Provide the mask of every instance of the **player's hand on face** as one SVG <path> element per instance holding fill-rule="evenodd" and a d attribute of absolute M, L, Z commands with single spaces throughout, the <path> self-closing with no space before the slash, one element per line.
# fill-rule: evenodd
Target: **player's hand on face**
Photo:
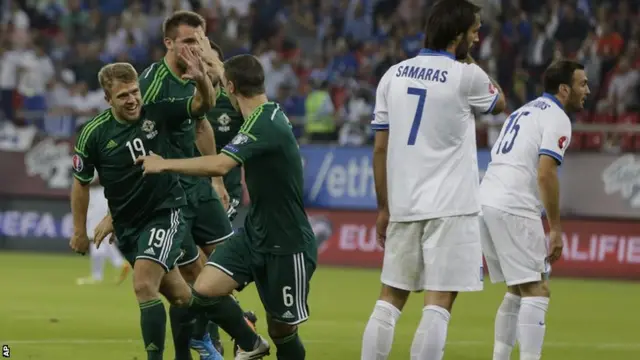
<path fill-rule="evenodd" d="M 227 210 L 229 206 L 230 197 L 227 191 L 223 181 L 217 179 L 213 179 L 215 180 L 212 180 L 212 185 L 214 189 L 218 195 L 222 203 L 225 210 Z"/>
<path fill-rule="evenodd" d="M 386 237 L 386 231 L 388 226 L 389 220 L 389 215 L 388 211 L 379 211 L 377 217 L 376 225 L 377 241 L 378 245 L 383 248 L 385 247 Z"/>
<path fill-rule="evenodd" d="M 563 248 L 562 235 L 562 230 L 551 230 L 549 236 L 550 237 L 549 252 L 547 259 L 551 265 L 561 257 Z"/>
<path fill-rule="evenodd" d="M 114 232 L 112 220 L 111 216 L 106 216 L 108 217 L 103 218 L 94 231 L 94 243 L 96 246 L 96 248 L 99 248 L 101 244 L 106 237 Z M 109 241 L 109 243 L 113 243 L 114 237 L 112 236 Z"/>
<path fill-rule="evenodd" d="M 85 255 L 88 250 L 89 250 L 89 246 L 90 242 L 86 233 L 78 234 L 74 233 L 71 238 L 69 244 L 73 251 L 82 255 Z"/>
<path fill-rule="evenodd" d="M 179 55 L 180 58 L 186 66 L 186 72 L 180 77 L 184 80 L 191 80 L 198 81 L 203 79 L 206 73 L 205 69 L 203 60 L 202 62 L 201 56 L 197 54 L 195 50 L 189 47 L 183 47 L 180 52 Z"/>
<path fill-rule="evenodd" d="M 156 154 L 152 153 L 147 156 L 141 156 L 136 159 L 136 164 L 142 165 L 143 173 L 145 175 L 153 174 L 157 174 L 165 171 L 164 165 L 166 161 L 162 157 Z"/>

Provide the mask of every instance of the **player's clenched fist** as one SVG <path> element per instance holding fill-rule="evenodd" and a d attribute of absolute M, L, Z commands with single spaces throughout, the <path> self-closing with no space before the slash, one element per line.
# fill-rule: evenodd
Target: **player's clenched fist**
<path fill-rule="evenodd" d="M 80 234 L 73 234 L 70 241 L 70 246 L 72 250 L 83 255 L 88 251 L 90 242 L 86 233 Z"/>
<path fill-rule="evenodd" d="M 152 174 L 157 174 L 165 171 L 165 160 L 160 156 L 153 153 L 147 156 L 141 156 L 136 159 L 136 163 L 141 164 L 145 175 Z"/>

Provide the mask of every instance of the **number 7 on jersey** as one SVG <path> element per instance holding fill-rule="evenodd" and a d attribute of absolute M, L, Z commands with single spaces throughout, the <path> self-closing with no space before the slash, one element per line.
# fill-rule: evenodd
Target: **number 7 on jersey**
<path fill-rule="evenodd" d="M 423 113 L 424 109 L 425 102 L 427 94 L 427 90 L 422 88 L 409 87 L 407 91 L 409 95 L 418 95 L 418 102 L 412 125 L 411 127 L 407 144 L 411 146 L 415 145 L 416 139 Z"/>

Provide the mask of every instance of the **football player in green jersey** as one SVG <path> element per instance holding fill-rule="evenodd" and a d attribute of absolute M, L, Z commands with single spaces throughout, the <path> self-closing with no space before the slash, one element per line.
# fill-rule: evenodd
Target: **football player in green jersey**
<path fill-rule="evenodd" d="M 302 169 L 302 159 L 288 119 L 278 104 L 268 102 L 264 88 L 264 71 L 258 59 L 250 55 L 239 55 L 226 61 L 224 67 L 224 84 L 233 106 L 240 110 L 245 120 L 239 132 L 220 154 L 189 159 L 164 159 L 156 154 L 139 158 L 146 175 L 168 172 L 205 176 L 219 176 L 240 165 L 244 166 L 247 186 L 251 200 L 251 206 L 245 222 L 245 229 L 217 248 L 194 285 L 195 291 L 206 296 L 218 296 L 231 293 L 235 289 L 241 289 L 249 283 L 254 281 L 266 311 L 269 334 L 276 345 L 278 359 L 305 359 L 305 350 L 297 332 L 297 326 L 308 319 L 309 313 L 307 302 L 310 280 L 317 263 L 317 244 L 305 212 L 302 197 L 303 182 Z"/>
<path fill-rule="evenodd" d="M 239 131 L 243 121 L 242 114 L 233 107 L 227 94 L 224 88 L 221 85 L 218 89 L 216 104 L 207 114 L 207 118 L 214 130 L 216 149 L 218 153 L 232 140 Z M 233 222 L 243 201 L 242 171 L 241 167 L 236 167 L 228 172 L 223 178 L 225 188 L 229 195 L 229 205 L 227 209 L 227 214 L 231 222 Z M 224 60 L 222 49 L 215 43 L 210 40 L 210 46 L 220 60 Z"/>
<path fill-rule="evenodd" d="M 171 98 L 142 104 L 136 71 L 129 63 L 118 63 L 107 65 L 99 72 L 99 79 L 111 108 L 98 115 L 86 125 L 77 140 L 73 157 L 74 181 L 71 193 L 71 201 L 74 224 L 74 231 L 70 244 L 75 251 L 85 253 L 89 242 L 86 232 L 86 222 L 90 183 L 96 169 L 104 187 L 120 249 L 134 267 L 134 290 L 140 306 L 142 333 L 148 360 L 161 360 L 163 355 L 165 335 L 166 313 L 159 293 L 186 312 L 205 312 L 238 340 L 242 348 L 253 350 L 241 353 L 259 356 L 268 352 L 268 344 L 247 325 L 240 307 L 230 296 L 206 299 L 191 290 L 175 266 L 181 253 L 180 244 L 187 232 L 182 211 L 188 201 L 177 177 L 167 174 L 144 178 L 140 166 L 135 164 L 137 157 L 153 153 L 166 154 L 169 150 L 171 133 L 184 119 L 203 115 L 215 103 L 215 91 L 203 61 L 191 48 L 184 48 L 180 55 L 187 68 L 182 77 L 194 81 L 198 90 L 194 96 L 183 98 Z M 176 349 L 176 360 L 191 360 L 188 333 L 181 349 Z"/>
<path fill-rule="evenodd" d="M 186 194 L 187 204 L 183 211 L 188 232 L 182 243 L 183 256 L 177 264 L 184 279 L 192 285 L 204 266 L 205 261 L 199 261 L 199 246 L 208 257 L 217 244 L 227 239 L 234 233 L 225 208 L 228 202 L 228 196 L 221 177 L 184 176 L 179 177 L 180 183 Z M 167 50 L 164 58 L 141 72 L 139 82 L 143 103 L 152 102 L 167 98 L 188 96 L 193 94 L 195 90 L 194 82 L 180 78 L 186 69 L 178 56 L 182 48 L 198 48 L 203 50 L 203 58 L 213 66 L 215 62 L 222 64 L 217 53 L 210 46 L 210 42 L 205 36 L 201 45 L 198 34 L 204 36 L 205 21 L 199 14 L 188 11 L 176 11 L 163 22 L 164 41 Z M 210 124 L 205 116 L 197 118 L 184 118 L 180 127 L 174 128 L 170 138 L 171 145 L 166 156 L 173 158 L 189 158 L 200 154 L 211 155 L 216 153 L 215 138 Z M 217 326 L 209 323 L 206 317 L 200 316 L 192 332 L 191 347 L 199 353 L 201 360 L 209 360 L 216 357 L 216 352 L 224 353 Z M 181 310 L 172 306 L 169 311 L 174 335 L 180 336 Z M 250 326 L 254 327 L 255 315 L 248 311 L 246 315 Z M 174 342 L 182 340 L 174 338 Z"/>

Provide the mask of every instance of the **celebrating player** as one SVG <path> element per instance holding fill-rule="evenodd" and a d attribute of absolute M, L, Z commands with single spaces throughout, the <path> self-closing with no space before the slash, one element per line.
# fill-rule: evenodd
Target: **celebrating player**
<path fill-rule="evenodd" d="M 251 207 L 245 223 L 245 230 L 219 246 L 210 259 L 194 286 L 196 292 L 210 297 L 229 294 L 235 289 L 240 289 L 254 281 L 266 311 L 269 333 L 277 348 L 277 359 L 305 359 L 305 349 L 297 333 L 297 326 L 308 319 L 309 311 L 307 300 L 310 279 L 316 267 L 317 249 L 314 235 L 305 213 L 302 198 L 302 160 L 288 119 L 277 104 L 269 102 L 265 94 L 263 69 L 257 58 L 250 55 L 239 55 L 228 60 L 224 66 L 225 88 L 234 107 L 240 110 L 245 120 L 239 134 L 222 150 L 221 154 L 190 159 L 163 159 L 156 155 L 140 157 L 146 174 L 169 172 L 200 176 L 221 176 L 243 163 L 251 202 Z"/>
<path fill-rule="evenodd" d="M 572 61 L 562 60 L 554 63 L 545 71 L 543 82 L 546 93 L 513 112 L 504 125 L 498 138 L 491 151 L 491 160 L 480 187 L 482 210 L 481 222 L 483 250 L 492 282 L 507 282 L 507 292 L 496 314 L 495 327 L 494 360 L 508 360 L 517 339 L 520 345 L 520 360 L 540 360 L 545 330 L 545 316 L 549 303 L 549 292 L 547 280 L 551 264 L 561 256 L 562 248 L 557 167 L 562 163 L 565 151 L 570 143 L 572 128 L 567 112 L 577 111 L 583 108 L 584 100 L 590 92 L 583 66 Z M 538 193 L 544 206 L 550 231 L 551 248 L 547 251 L 544 229 L 540 217 L 541 211 Z"/>
<path fill-rule="evenodd" d="M 459 59 L 470 61 L 469 48 L 477 41 L 480 24 L 479 8 L 465 0 L 437 1 L 429 11 L 424 49 L 416 56 L 391 67 L 382 78 L 377 89 L 375 112 L 372 127 L 376 130 L 373 157 L 374 175 L 378 205 L 377 234 L 379 243 L 384 247 L 381 293 L 363 335 L 362 360 L 379 360 L 388 358 L 393 341 L 394 328 L 411 291 L 426 291 L 422 317 L 411 347 L 411 359 L 440 360 L 443 356 L 451 310 L 458 292 L 482 290 L 482 256 L 478 215 L 480 206 L 477 200 L 479 185 L 474 112 L 498 113 L 504 110 L 505 101 L 500 89 L 478 65 L 455 61 Z"/>
<path fill-rule="evenodd" d="M 225 89 L 221 86 L 218 90 L 218 94 L 215 107 L 207 113 L 207 118 L 214 130 L 216 149 L 218 153 L 232 140 L 239 131 L 243 121 L 242 114 L 234 108 Z M 238 209 L 242 205 L 243 198 L 242 175 L 241 167 L 235 167 L 228 172 L 224 177 L 224 185 L 229 195 L 229 205 L 227 209 L 227 215 L 232 222 L 237 215 Z M 213 42 L 210 42 L 211 47 L 220 60 L 224 59 L 223 53 L 220 47 Z"/>
<path fill-rule="evenodd" d="M 178 263 L 180 271 L 187 282 L 193 284 L 204 266 L 204 261 L 199 261 L 199 246 L 207 256 L 212 252 L 215 246 L 228 238 L 234 233 L 224 205 L 220 200 L 219 193 L 227 204 L 229 199 L 221 177 L 208 178 L 192 176 L 180 176 L 180 183 L 187 196 L 187 206 L 183 211 L 189 233 L 183 240 L 182 248 L 185 254 Z M 186 97 L 193 94 L 195 87 L 193 82 L 180 78 L 185 71 L 185 64 L 180 61 L 179 54 L 183 48 L 204 49 L 203 58 L 213 66 L 222 66 L 218 51 L 212 49 L 209 41 L 204 34 L 205 20 L 198 14 L 188 11 L 177 11 L 165 20 L 163 26 L 164 41 L 167 51 L 162 61 L 153 64 L 142 72 L 139 82 L 144 103 L 171 98 Z M 200 154 L 211 155 L 216 153 L 216 144 L 212 128 L 205 116 L 197 119 L 185 119 L 181 127 L 175 127 L 171 137 L 171 147 L 168 156 L 175 158 L 189 158 Z M 182 318 L 188 315 L 178 307 L 170 307 L 171 323 L 173 327 L 174 343 L 185 333 L 192 333 L 191 347 L 199 352 L 201 360 L 215 360 L 218 352 L 223 352 L 218 329 L 213 323 L 207 330 L 208 319 L 202 314 L 195 325 L 195 329 L 187 329 L 194 324 Z M 247 313 L 247 318 L 255 320 L 255 315 Z M 176 344 L 176 349 L 182 348 Z"/>
<path fill-rule="evenodd" d="M 188 201 L 176 175 L 165 174 L 144 178 L 141 169 L 135 162 L 138 156 L 153 153 L 169 153 L 171 133 L 182 124 L 184 119 L 201 116 L 212 107 L 215 101 L 215 91 L 204 64 L 191 48 L 184 47 L 179 55 L 186 67 L 182 78 L 192 80 L 196 83 L 197 92 L 194 96 L 153 101 L 143 105 L 136 72 L 130 64 L 118 63 L 107 65 L 99 72 L 99 79 L 111 108 L 97 116 L 86 125 L 77 140 L 73 159 L 74 179 L 71 196 L 74 225 L 74 233 L 70 245 L 75 251 L 85 253 L 89 245 L 86 230 L 86 220 L 89 197 L 89 184 L 96 168 L 104 187 L 120 248 L 127 259 L 134 267 L 134 290 L 140 306 L 142 335 L 149 360 L 162 360 L 165 336 L 166 313 L 159 296 L 161 291 L 173 304 L 185 307 L 190 306 L 194 311 L 205 312 L 237 339 L 243 349 L 253 349 L 241 354 L 256 355 L 266 353 L 263 340 L 246 323 L 239 305 L 229 296 L 203 300 L 199 295 L 193 294 L 175 266 L 181 252 L 181 240 L 188 234 L 182 210 Z M 188 336 L 182 349 L 176 349 L 176 360 L 191 359 Z"/>

